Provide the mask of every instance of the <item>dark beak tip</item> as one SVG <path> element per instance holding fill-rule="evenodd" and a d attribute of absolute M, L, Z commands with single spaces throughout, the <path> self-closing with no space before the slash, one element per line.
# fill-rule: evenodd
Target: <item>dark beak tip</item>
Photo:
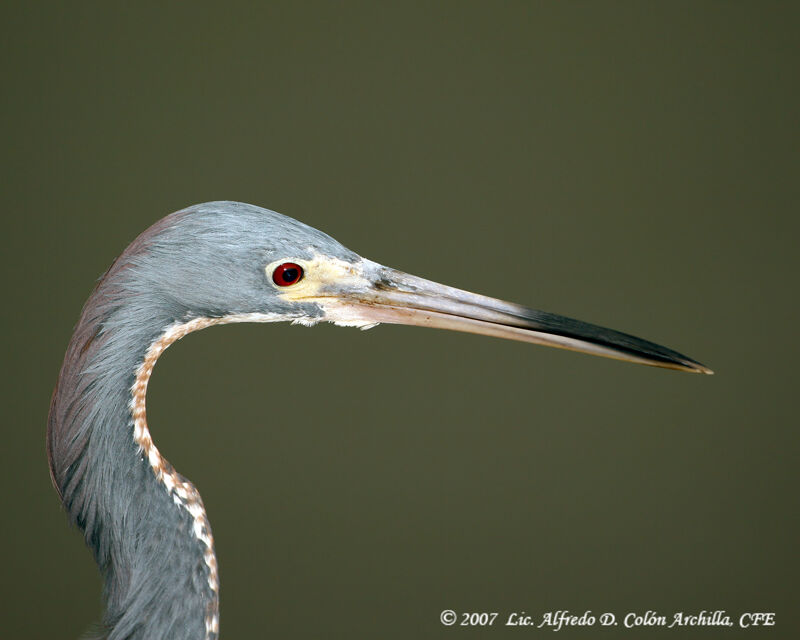
<path fill-rule="evenodd" d="M 714 375 L 715 372 L 710 368 L 698 362 L 690 360 L 683 363 L 682 370 L 692 373 L 707 375 Z"/>

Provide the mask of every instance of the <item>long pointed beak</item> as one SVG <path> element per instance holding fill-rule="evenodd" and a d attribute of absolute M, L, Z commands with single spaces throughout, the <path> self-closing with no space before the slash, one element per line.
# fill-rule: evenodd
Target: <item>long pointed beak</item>
<path fill-rule="evenodd" d="M 312 298 L 326 311 L 326 318 L 334 322 L 364 326 L 380 323 L 412 325 L 474 333 L 571 350 L 630 362 L 697 373 L 712 374 L 712 370 L 700 363 L 671 349 L 621 332 L 439 284 L 365 260 L 359 277 L 321 287 Z"/>

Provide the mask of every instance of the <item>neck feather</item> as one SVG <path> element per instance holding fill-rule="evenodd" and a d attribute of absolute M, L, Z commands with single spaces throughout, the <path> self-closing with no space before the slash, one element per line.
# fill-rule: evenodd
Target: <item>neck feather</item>
<path fill-rule="evenodd" d="M 210 525 L 199 492 L 160 455 L 147 428 L 145 405 L 146 388 L 157 358 L 172 342 L 195 330 L 236 319 L 204 318 L 181 322 L 151 314 L 139 314 L 140 323 L 120 323 L 121 306 L 109 308 L 94 297 L 104 299 L 102 283 L 87 304 L 72 339 L 53 395 L 48 427 L 48 452 L 53 480 L 72 522 L 83 531 L 88 546 L 92 549 L 105 581 L 105 637 L 111 640 L 198 640 L 216 640 L 218 633 L 219 581 Z"/>

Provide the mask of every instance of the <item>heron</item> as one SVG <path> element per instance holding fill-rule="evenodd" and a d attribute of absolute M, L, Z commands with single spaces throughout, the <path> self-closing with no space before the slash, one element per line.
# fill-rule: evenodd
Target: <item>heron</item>
<path fill-rule="evenodd" d="M 382 323 L 411 325 L 460 331 L 555 347 L 681 371 L 710 374 L 708 367 L 675 351 L 628 334 L 439 284 L 363 258 L 321 231 L 273 211 L 243 203 L 222 201 L 198 204 L 168 215 L 145 230 L 120 254 L 96 284 L 82 311 L 67 348 L 53 394 L 48 418 L 47 448 L 51 477 L 69 519 L 82 532 L 102 575 L 104 607 L 101 635 L 108 640 L 216 640 L 219 635 L 219 573 L 210 524 L 199 491 L 168 462 L 155 445 L 146 421 L 146 390 L 157 359 L 172 343 L 192 332 L 215 325 L 245 322 L 287 322 L 309 326 L 322 322 L 367 329 Z"/>

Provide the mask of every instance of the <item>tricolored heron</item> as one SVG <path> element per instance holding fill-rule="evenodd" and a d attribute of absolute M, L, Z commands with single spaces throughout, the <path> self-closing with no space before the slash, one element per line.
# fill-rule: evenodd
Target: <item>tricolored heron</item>
<path fill-rule="evenodd" d="M 219 629 L 219 581 L 212 535 L 201 497 L 195 487 L 169 464 L 153 443 L 146 423 L 145 402 L 147 384 L 157 359 L 170 344 L 193 331 L 214 325 L 237 322 L 289 322 L 310 325 L 323 321 L 365 329 L 381 323 L 407 324 L 462 331 L 563 348 L 632 362 L 692 372 L 711 373 L 705 366 L 672 350 L 623 333 L 434 283 L 364 259 L 323 233 L 278 213 L 237 202 L 208 202 L 173 213 L 154 224 L 129 245 L 98 282 L 85 305 L 70 342 L 52 398 L 48 423 L 48 454 L 52 478 L 72 522 L 81 529 L 105 579 L 104 637 L 110 640 L 215 640 Z"/>

